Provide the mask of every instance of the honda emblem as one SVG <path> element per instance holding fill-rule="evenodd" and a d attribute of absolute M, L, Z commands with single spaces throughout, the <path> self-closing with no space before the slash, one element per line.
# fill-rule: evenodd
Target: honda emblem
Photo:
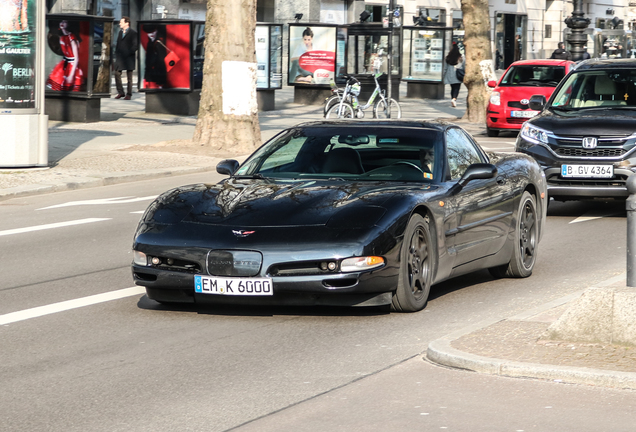
<path fill-rule="evenodd" d="M 583 148 L 588 149 L 595 149 L 597 146 L 597 138 L 593 137 L 584 137 L 582 141 L 582 144 Z"/>

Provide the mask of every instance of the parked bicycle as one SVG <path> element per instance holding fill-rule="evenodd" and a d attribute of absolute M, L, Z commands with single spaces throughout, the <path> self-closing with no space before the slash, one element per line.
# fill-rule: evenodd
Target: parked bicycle
<path fill-rule="evenodd" d="M 388 106 L 390 102 L 391 118 L 401 118 L 401 108 L 398 102 L 394 98 L 387 99 L 384 91 L 380 86 L 378 79 L 382 74 L 378 72 L 373 75 L 375 83 L 375 89 L 366 104 L 362 105 L 358 102 L 358 97 L 360 93 L 360 83 L 355 77 L 348 75 L 343 76 L 347 81 L 341 96 L 337 94 L 330 97 L 327 101 L 332 98 L 332 106 L 328 108 L 325 106 L 326 111 L 325 118 L 364 118 L 364 111 L 373 106 L 373 118 L 389 118 Z M 338 102 L 334 101 L 337 96 Z M 379 99 L 375 99 L 379 96 Z"/>
<path fill-rule="evenodd" d="M 337 87 L 335 81 L 332 79 L 330 82 L 331 91 L 332 95 L 325 99 L 324 107 L 323 112 L 323 117 L 325 117 L 330 108 L 335 104 L 339 104 L 343 94 L 344 94 L 344 89 Z"/>

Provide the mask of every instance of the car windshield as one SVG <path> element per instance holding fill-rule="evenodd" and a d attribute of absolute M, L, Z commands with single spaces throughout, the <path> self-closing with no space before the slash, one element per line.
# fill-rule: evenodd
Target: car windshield
<path fill-rule="evenodd" d="M 431 182 L 442 164 L 438 160 L 442 152 L 438 150 L 442 145 L 442 131 L 430 128 L 410 128 L 389 126 L 373 127 L 331 126 L 333 127 L 310 127 L 294 128 L 286 131 L 263 146 L 243 164 L 234 176 L 294 179 L 334 179 L 372 181 L 400 181 Z"/>
<path fill-rule="evenodd" d="M 569 76 L 567 80 L 554 96 L 550 105 L 554 108 L 565 109 L 584 109 L 610 107 L 636 108 L 636 70 L 610 70 L 587 70 L 575 72 Z"/>
<path fill-rule="evenodd" d="M 510 67 L 499 84 L 502 86 L 529 86 L 556 87 L 565 75 L 565 66 L 551 66 L 522 65 Z"/>

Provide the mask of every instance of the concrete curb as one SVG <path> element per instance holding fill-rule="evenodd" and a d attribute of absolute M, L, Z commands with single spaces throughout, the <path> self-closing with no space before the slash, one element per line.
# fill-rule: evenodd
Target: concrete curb
<path fill-rule="evenodd" d="M 503 320 L 500 319 L 483 321 L 447 335 L 430 343 L 426 353 L 426 359 L 439 365 L 482 373 L 514 378 L 532 378 L 572 384 L 579 384 L 636 390 L 636 372 L 624 372 L 587 368 L 568 367 L 553 365 L 520 362 L 480 356 L 455 349 L 450 345 L 454 340 L 478 330 L 493 325 Z M 577 292 L 543 305 L 530 311 L 508 318 L 512 320 L 519 320 L 527 318 L 571 301 L 581 295 L 584 290 Z M 599 287 L 610 285 L 625 276 L 619 275 L 599 284 Z"/>
<path fill-rule="evenodd" d="M 54 183 L 46 183 L 9 188 L 0 190 L 0 201 L 21 197 L 33 196 L 48 193 L 81 189 L 118 184 L 163 177 L 213 171 L 217 168 L 214 164 L 210 166 L 190 167 L 178 167 L 162 169 L 155 169 L 136 172 L 123 172 L 102 174 L 96 173 L 92 176 L 86 177 L 76 177 L 69 179 L 62 178 Z"/>

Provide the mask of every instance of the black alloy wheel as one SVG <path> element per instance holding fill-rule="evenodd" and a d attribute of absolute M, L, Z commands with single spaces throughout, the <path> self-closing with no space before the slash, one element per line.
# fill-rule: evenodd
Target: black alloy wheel
<path fill-rule="evenodd" d="M 489 269 L 492 276 L 496 278 L 505 277 L 523 278 L 531 275 L 536 261 L 536 257 L 538 240 L 538 217 L 536 201 L 535 197 L 526 190 L 522 195 L 518 212 L 515 232 L 514 247 L 513 253 L 509 264 Z"/>
<path fill-rule="evenodd" d="M 399 312 L 413 312 L 421 310 L 425 307 L 429 296 L 432 281 L 434 257 L 435 250 L 433 246 L 432 238 L 428 221 L 417 213 L 411 217 L 406 230 L 402 244 L 400 270 L 397 288 L 393 296 L 392 309 Z"/>

